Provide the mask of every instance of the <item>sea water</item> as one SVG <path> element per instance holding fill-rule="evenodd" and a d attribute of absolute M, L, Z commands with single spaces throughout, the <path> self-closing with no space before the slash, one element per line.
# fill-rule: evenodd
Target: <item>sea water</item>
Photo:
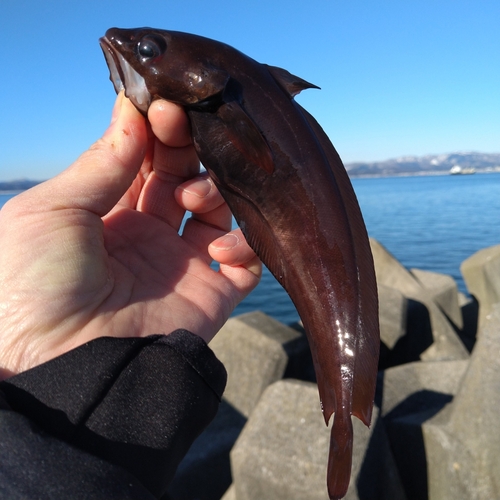
<path fill-rule="evenodd" d="M 467 293 L 459 268 L 462 261 L 480 249 L 500 243 L 500 172 L 490 174 L 393 177 L 379 178 L 356 178 L 351 180 L 365 220 L 369 235 L 375 238 L 407 268 L 417 268 L 451 275 L 457 281 L 460 291 Z M 266 268 L 260 284 L 235 310 L 234 314 L 260 310 L 287 324 L 298 320 L 298 315 L 288 296 Z M 0 207 L 14 195 L 10 194 L 0 194 Z"/>
<path fill-rule="evenodd" d="M 370 178 L 353 178 L 352 183 L 358 199 L 369 235 L 377 240 L 408 269 L 415 268 L 451 275 L 456 281 L 460 291 L 467 294 L 467 290 L 460 272 L 460 264 L 467 258 L 482 248 L 500 244 L 500 172 L 489 174 L 392 177 Z M 238 314 L 258 309 L 287 324 L 299 320 L 294 307 L 287 295 L 266 269 L 260 284 L 234 311 Z"/>

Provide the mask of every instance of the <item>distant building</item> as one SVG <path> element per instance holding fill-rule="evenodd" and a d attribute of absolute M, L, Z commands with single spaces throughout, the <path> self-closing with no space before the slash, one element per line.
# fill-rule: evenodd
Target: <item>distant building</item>
<path fill-rule="evenodd" d="M 454 165 L 450 170 L 450 174 L 453 175 L 460 175 L 473 174 L 476 172 L 474 168 L 471 167 L 467 168 L 463 168 L 458 165 Z"/>

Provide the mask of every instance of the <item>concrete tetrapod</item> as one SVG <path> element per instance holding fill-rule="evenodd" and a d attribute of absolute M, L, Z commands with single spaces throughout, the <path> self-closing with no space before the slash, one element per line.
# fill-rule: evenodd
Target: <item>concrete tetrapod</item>
<path fill-rule="evenodd" d="M 225 497 L 243 500 L 327 500 L 328 496 L 325 485 L 326 467 L 330 434 L 318 409 L 318 392 L 315 384 L 290 379 L 277 382 L 267 388 L 244 428 L 231 453 L 231 463 L 234 485 Z M 357 419 L 353 418 L 354 436 L 353 463 L 350 486 L 345 498 L 350 500 L 395 498 L 402 500 L 406 498 L 403 491 L 383 426 L 378 419 L 378 410 L 375 407 L 371 430 Z"/>
<path fill-rule="evenodd" d="M 469 292 L 479 301 L 479 325 L 481 326 L 487 316 L 491 311 L 494 304 L 500 302 L 500 245 L 490 247 L 480 250 L 471 256 L 463 262 L 460 268 Z"/>
<path fill-rule="evenodd" d="M 490 500 L 500 498 L 500 435 L 498 424 L 500 409 L 500 304 L 496 304 L 485 318 L 478 335 L 468 368 L 461 382 L 461 386 L 453 401 L 432 419 L 423 425 L 423 432 L 428 463 L 429 489 L 429 500 Z"/>

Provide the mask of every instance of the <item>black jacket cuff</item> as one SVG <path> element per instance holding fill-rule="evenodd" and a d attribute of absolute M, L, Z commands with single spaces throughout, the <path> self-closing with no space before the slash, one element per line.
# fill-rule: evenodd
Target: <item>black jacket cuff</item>
<path fill-rule="evenodd" d="M 215 416 L 226 382 L 226 370 L 202 339 L 184 330 L 178 330 L 167 336 L 156 335 L 144 338 L 99 338 L 44 364 L 3 381 L 0 386 L 6 404 L 15 412 L 24 415 L 50 435 L 92 455 L 123 468 L 135 476 L 157 499 L 164 493 L 179 463 L 193 442 Z"/>

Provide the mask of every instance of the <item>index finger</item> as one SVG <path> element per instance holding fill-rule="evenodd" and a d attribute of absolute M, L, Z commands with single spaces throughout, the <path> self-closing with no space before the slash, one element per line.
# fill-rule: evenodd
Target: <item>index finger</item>
<path fill-rule="evenodd" d="M 153 133 L 156 137 L 153 154 L 152 171 L 143 188 L 137 207 L 140 210 L 163 220 L 177 230 L 181 224 L 185 211 L 176 201 L 174 195 L 175 190 L 180 184 L 193 177 L 199 172 L 199 161 L 192 144 L 189 121 L 185 111 L 179 106 L 165 100 L 156 100 L 149 108 L 148 117 Z"/>
<path fill-rule="evenodd" d="M 189 146 L 192 142 L 190 131 L 189 119 L 182 107 L 166 100 L 160 99 L 152 103 L 148 111 L 148 116 L 154 135 L 164 144 L 171 147 L 184 147 Z"/>

